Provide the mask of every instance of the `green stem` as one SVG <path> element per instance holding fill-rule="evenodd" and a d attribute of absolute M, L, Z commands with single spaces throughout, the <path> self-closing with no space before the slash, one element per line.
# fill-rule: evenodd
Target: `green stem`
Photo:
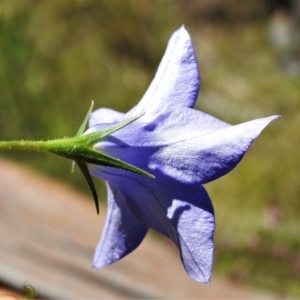
<path fill-rule="evenodd" d="M 89 147 L 84 145 L 84 142 L 82 136 L 80 137 L 74 137 L 70 138 L 58 139 L 46 141 L 30 141 L 26 140 L 16 141 L 0 141 L 0 150 L 12 150 L 23 151 L 44 152 L 48 152 L 52 153 L 72 159 L 72 154 L 77 154 L 83 152 L 84 154 L 84 150 L 88 150 Z"/>
<path fill-rule="evenodd" d="M 154 178 L 154 176 L 136 167 L 118 159 L 105 154 L 93 149 L 91 142 L 95 140 L 94 133 L 68 138 L 45 141 L 0 141 L 0 150 L 21 150 L 39 152 L 48 152 L 73 160 L 77 162 L 81 162 L 88 163 L 110 167 L 118 168 L 149 177 Z"/>
<path fill-rule="evenodd" d="M 20 141 L 0 141 L 0 150 L 18 150 L 18 151 L 22 150 L 27 151 L 44 152 L 49 151 L 49 147 L 46 146 L 49 145 L 48 141 L 32 141 L 22 140 Z"/>
<path fill-rule="evenodd" d="M 79 146 L 85 146 L 84 135 L 79 137 L 75 137 L 59 139 L 44 141 L 32 141 L 28 140 L 14 141 L 0 141 L 0 150 L 10 150 L 42 152 L 53 152 L 55 153 L 68 150 L 69 151 L 75 150 Z"/>

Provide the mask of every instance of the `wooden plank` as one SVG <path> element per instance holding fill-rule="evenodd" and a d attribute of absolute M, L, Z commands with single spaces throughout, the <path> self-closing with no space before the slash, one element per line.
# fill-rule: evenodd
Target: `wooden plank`
<path fill-rule="evenodd" d="M 105 212 L 103 207 L 98 217 L 91 201 L 84 196 L 59 183 L 11 162 L 0 160 L 0 282 L 16 290 L 21 290 L 24 283 L 29 283 L 34 287 L 41 298 L 64 299 L 117 299 L 198 298 L 213 299 L 217 298 L 254 299 L 273 299 L 274 297 L 255 291 L 239 287 L 225 280 L 214 278 L 210 286 L 195 282 L 187 276 L 182 266 L 176 249 L 166 240 L 158 240 L 148 235 L 139 248 L 121 261 L 102 269 L 92 269 L 91 265 L 94 249 L 99 239 L 104 222 Z"/>

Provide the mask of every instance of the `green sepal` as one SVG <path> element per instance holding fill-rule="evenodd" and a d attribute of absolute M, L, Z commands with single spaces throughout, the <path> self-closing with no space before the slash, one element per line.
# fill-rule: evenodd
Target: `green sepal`
<path fill-rule="evenodd" d="M 83 121 L 77 132 L 75 136 L 79 136 L 83 134 L 88 122 L 90 116 L 94 105 L 94 101 L 92 99 L 91 104 L 87 113 L 84 120 Z M 73 161 L 72 164 L 71 168 L 71 172 L 74 172 L 75 166 L 75 161 Z"/>
<path fill-rule="evenodd" d="M 87 166 L 84 162 L 78 161 L 73 161 L 77 164 L 85 178 L 88 184 L 93 196 L 96 208 L 97 214 L 99 214 L 99 203 L 97 194 L 92 178 L 90 174 Z"/>
<path fill-rule="evenodd" d="M 83 121 L 77 132 L 75 136 L 79 136 L 83 134 L 86 127 L 92 111 L 94 105 L 94 101 L 92 99 L 91 104 L 87 113 L 84 120 Z"/>
<path fill-rule="evenodd" d="M 103 153 L 99 152 L 92 148 L 87 147 L 80 145 L 75 147 L 71 146 L 70 148 L 64 147 L 60 149 L 56 147 L 50 151 L 55 154 L 78 162 L 78 161 L 92 164 L 121 169 L 138 174 L 149 177 L 154 178 L 153 175 L 143 170 L 125 162 L 115 158 Z"/>
<path fill-rule="evenodd" d="M 110 134 L 117 131 L 141 117 L 143 114 L 139 115 L 99 131 L 81 135 L 70 138 L 66 138 L 42 142 L 33 142 L 33 147 L 40 151 L 44 151 L 51 152 L 55 154 L 72 160 L 77 161 L 110 167 L 117 168 L 149 177 L 154 178 L 154 176 L 147 172 L 143 170 L 125 162 L 98 151 L 93 148 L 94 144 L 98 142 L 105 137 Z M 24 143 L 28 145 L 28 142 Z"/>
<path fill-rule="evenodd" d="M 90 133 L 83 135 L 82 136 L 87 144 L 92 145 L 96 143 L 105 137 L 119 130 L 135 121 L 141 117 L 146 113 L 144 111 L 143 113 L 123 121 L 116 124 L 100 130 Z"/>

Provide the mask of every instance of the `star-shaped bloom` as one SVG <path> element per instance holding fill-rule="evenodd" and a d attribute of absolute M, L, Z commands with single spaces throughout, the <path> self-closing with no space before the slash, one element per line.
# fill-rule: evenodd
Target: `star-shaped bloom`
<path fill-rule="evenodd" d="M 214 211 L 210 198 L 202 185 L 229 173 L 239 162 L 254 140 L 267 125 L 278 116 L 259 119 L 233 126 L 193 108 L 199 92 L 200 80 L 197 63 L 191 39 L 185 28 L 181 27 L 172 36 L 154 79 L 141 101 L 135 107 L 125 114 L 106 108 L 102 108 L 92 113 L 89 122 L 89 132 L 93 132 L 141 113 L 146 113 L 136 121 L 98 142 L 94 147 L 101 152 L 131 164 L 154 175 L 155 179 L 115 168 L 100 166 L 90 166 L 91 174 L 105 180 L 108 192 L 108 209 L 106 222 L 102 237 L 96 249 L 94 259 L 94 267 L 102 267 L 117 261 L 137 248 L 144 238 L 149 228 L 153 229 L 171 239 L 178 247 L 183 264 L 189 276 L 198 281 L 208 283 L 211 275 L 214 247 L 213 238 L 215 227 Z"/>

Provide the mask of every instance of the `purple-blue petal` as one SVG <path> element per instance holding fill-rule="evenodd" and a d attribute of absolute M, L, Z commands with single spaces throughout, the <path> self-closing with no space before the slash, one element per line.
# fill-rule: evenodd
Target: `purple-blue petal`
<path fill-rule="evenodd" d="M 181 28 L 174 33 L 170 39 L 165 53 L 159 66 L 156 74 L 148 89 L 139 103 L 127 113 L 127 116 L 133 116 L 145 111 L 150 113 L 147 115 L 159 114 L 165 110 L 171 110 L 180 107 L 193 107 L 197 99 L 200 85 L 200 77 L 197 63 L 191 39 L 183 25 Z"/>
<path fill-rule="evenodd" d="M 189 109 L 178 109 L 171 112 L 167 112 L 158 116 L 148 123 L 143 123 L 142 119 L 131 124 L 119 131 L 106 138 L 95 146 L 100 151 L 134 165 L 147 171 L 154 175 L 158 172 L 184 183 L 198 183 L 203 184 L 216 179 L 226 174 L 234 168 L 242 158 L 254 140 L 269 123 L 279 116 L 274 116 L 255 120 L 232 126 L 206 114 L 195 110 Z"/>
<path fill-rule="evenodd" d="M 258 119 L 212 132 L 205 135 L 198 135 L 194 131 L 194 137 L 190 136 L 189 126 L 186 126 L 186 137 L 182 136 L 182 139 L 178 139 L 166 146 L 161 148 L 157 151 L 148 159 L 150 172 L 154 173 L 158 170 L 166 175 L 186 183 L 197 182 L 204 184 L 216 179 L 230 172 L 240 161 L 253 142 L 265 127 L 272 121 L 279 116 L 272 117 Z"/>
<path fill-rule="evenodd" d="M 89 127 L 92 127 L 99 124 L 106 123 L 112 123 L 121 121 L 123 119 L 124 115 L 123 113 L 116 111 L 112 109 L 106 108 L 101 108 L 94 111 L 92 112 L 89 119 Z"/>
<path fill-rule="evenodd" d="M 213 260 L 213 236 L 215 227 L 213 206 L 205 189 L 200 185 L 192 185 L 184 184 L 173 179 L 166 177 L 162 174 L 157 174 L 155 179 L 148 178 L 133 174 L 120 170 L 116 173 L 113 169 L 105 167 L 98 167 L 92 170 L 93 175 L 101 177 L 111 183 L 119 189 L 124 198 L 127 207 L 132 215 L 147 227 L 149 227 L 163 234 L 171 239 L 178 246 L 183 264 L 188 274 L 195 280 L 208 283 L 210 278 Z"/>
<path fill-rule="evenodd" d="M 204 189 L 201 191 L 190 191 L 199 192 L 187 200 L 190 202 L 174 199 L 172 205 L 168 210 L 168 216 L 171 220 L 177 234 L 178 239 L 177 244 L 180 250 L 181 259 L 186 270 L 190 277 L 197 281 L 208 283 L 209 284 L 212 270 L 214 249 L 213 237 L 215 226 L 215 221 L 213 211 L 205 209 L 198 204 L 210 203 L 209 197 Z"/>
<path fill-rule="evenodd" d="M 106 222 L 101 239 L 96 248 L 94 258 L 93 267 L 102 267 L 110 264 L 122 258 L 137 248 L 144 238 L 148 230 L 148 228 L 141 223 L 131 214 L 126 205 L 124 196 L 120 190 L 107 182 L 108 198 L 108 208 Z"/>

